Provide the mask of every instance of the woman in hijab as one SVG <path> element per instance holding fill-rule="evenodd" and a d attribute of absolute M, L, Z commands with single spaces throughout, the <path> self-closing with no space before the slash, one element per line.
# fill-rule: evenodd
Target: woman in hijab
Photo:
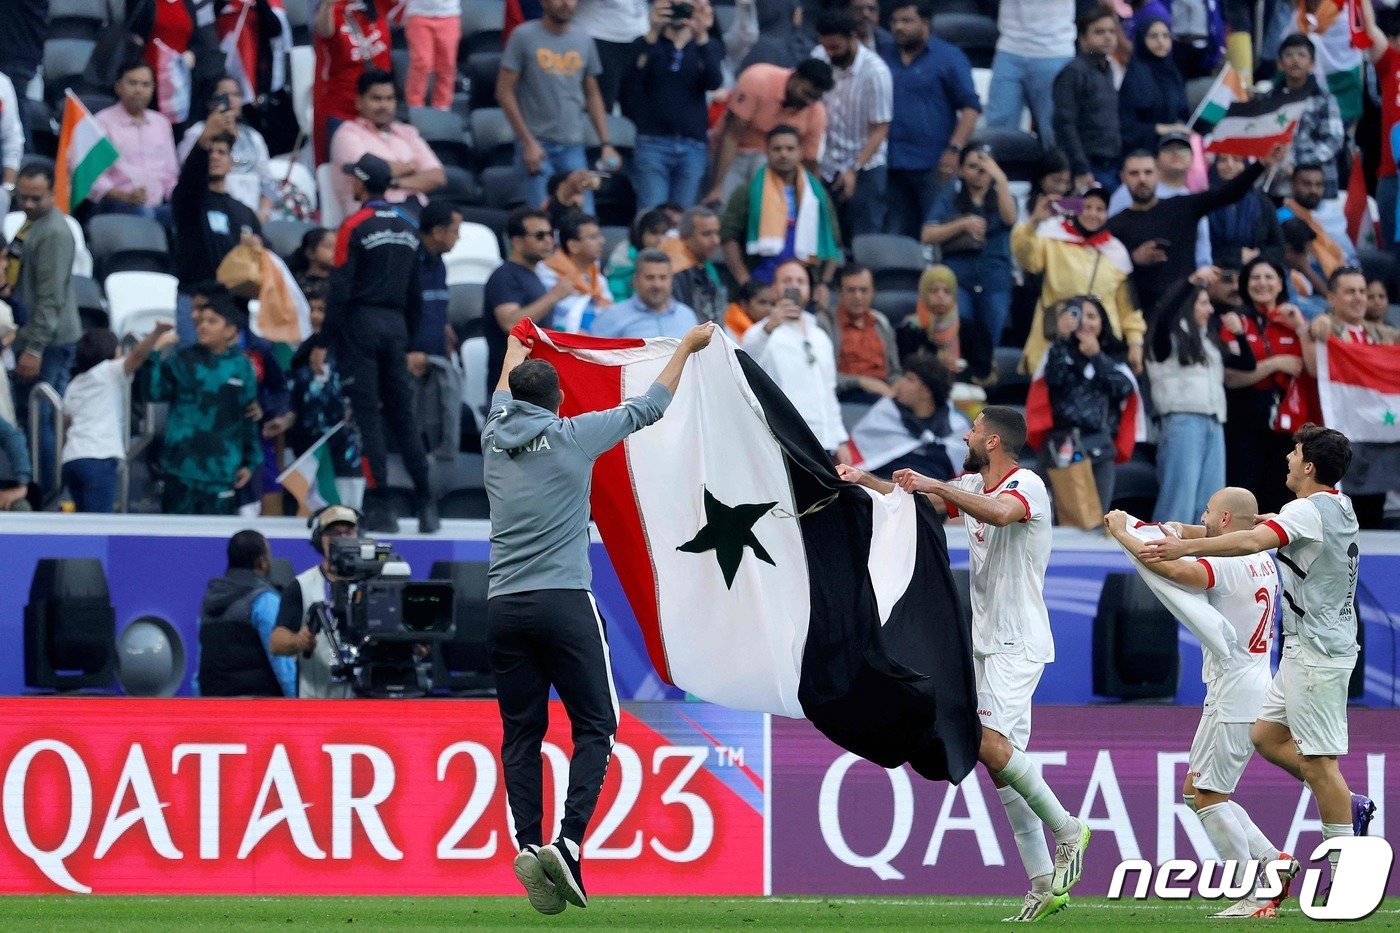
<path fill-rule="evenodd" d="M 1127 281 L 1133 265 L 1126 247 L 1104 227 L 1107 220 L 1108 193 L 1100 187 L 1084 193 L 1077 217 L 1054 214 L 1052 203 L 1042 200 L 1027 221 L 1014 228 L 1011 239 L 1013 255 L 1027 273 L 1044 275 L 1041 295 L 1025 346 L 1021 369 L 1033 375 L 1054 338 L 1056 321 L 1046 323 L 1043 310 L 1073 296 L 1093 296 L 1104 306 L 1103 332 L 1131 345 L 1142 343 L 1147 326 Z"/>
<path fill-rule="evenodd" d="M 1191 132 L 1185 124 L 1190 112 L 1184 80 L 1173 58 L 1171 27 L 1162 18 L 1148 18 L 1138 23 L 1132 60 L 1128 64 L 1119 94 L 1119 116 L 1124 154 L 1142 149 L 1155 154 L 1161 136 L 1169 132 Z"/>

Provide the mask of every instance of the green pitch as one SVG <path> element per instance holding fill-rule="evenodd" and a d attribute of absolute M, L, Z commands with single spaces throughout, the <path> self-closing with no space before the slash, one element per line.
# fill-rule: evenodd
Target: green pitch
<path fill-rule="evenodd" d="M 945 897 L 894 899 L 864 898 L 594 898 L 586 910 L 571 908 L 555 918 L 536 914 L 521 898 L 265 897 L 13 897 L 0 897 L 0 929 L 125 930 L 207 929 L 225 931 L 253 928 L 362 930 L 441 929 L 599 928 L 612 930 L 815 929 L 883 928 L 909 930 L 1000 926 L 1001 918 L 1014 914 L 1020 903 L 1007 899 Z M 1067 910 L 1041 922 L 1041 929 L 1105 929 L 1145 926 L 1166 930 L 1193 930 L 1221 924 L 1208 922 L 1209 906 L 1201 901 L 1112 903 L 1100 898 L 1075 898 Z M 1364 924 L 1368 927 L 1400 927 L 1400 899 L 1390 899 Z M 1311 924 L 1294 903 L 1290 902 L 1273 925 L 1300 927 Z"/>

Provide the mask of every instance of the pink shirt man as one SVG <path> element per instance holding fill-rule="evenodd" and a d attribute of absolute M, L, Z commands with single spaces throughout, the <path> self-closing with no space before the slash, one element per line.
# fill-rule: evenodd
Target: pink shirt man
<path fill-rule="evenodd" d="M 373 123 L 361 117 L 341 124 L 331 140 L 330 160 L 334 167 L 332 185 L 346 217 L 360 206 L 353 198 L 348 177 L 343 171 L 343 166 L 353 164 L 366 153 L 375 155 L 391 163 L 399 162 L 411 164 L 416 172 L 442 168 L 442 164 L 415 127 L 395 120 L 386 130 L 376 129 Z M 426 198 L 420 193 L 392 186 L 385 195 L 389 202 L 401 202 L 413 196 L 426 205 Z"/>
<path fill-rule="evenodd" d="M 89 197 L 98 202 L 114 190 L 127 191 L 144 188 L 146 206 L 154 207 L 168 202 L 178 177 L 179 167 L 171 124 L 161 113 L 145 109 L 139 117 L 134 117 L 118 102 L 96 113 L 95 118 L 105 131 L 119 155 L 117 162 L 95 181 Z"/>

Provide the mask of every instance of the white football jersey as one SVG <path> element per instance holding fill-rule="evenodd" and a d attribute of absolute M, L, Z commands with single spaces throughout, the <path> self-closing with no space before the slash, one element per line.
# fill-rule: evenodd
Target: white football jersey
<path fill-rule="evenodd" d="M 973 493 L 1017 498 L 1025 507 L 1028 515 L 1019 522 L 1003 527 L 992 526 L 966 516 L 970 558 L 973 648 L 978 656 L 1004 653 L 1024 656 L 1027 660 L 1044 663 L 1054 661 L 1054 647 L 1044 595 L 1045 575 L 1051 551 L 1051 503 L 1043 481 L 1031 470 L 1016 468 L 987 490 L 979 473 L 965 474 L 949 484 Z"/>
<path fill-rule="evenodd" d="M 1350 498 L 1332 489 L 1289 502 L 1268 525 L 1279 537 L 1278 559 L 1281 567 L 1283 597 L 1282 614 L 1284 637 L 1298 638 L 1321 666 L 1354 667 L 1358 647 L 1354 600 L 1359 565 L 1358 526 Z"/>
<path fill-rule="evenodd" d="M 1277 569 L 1268 552 L 1240 557 L 1197 557 L 1207 574 L 1206 596 L 1209 602 L 1235 629 L 1235 645 L 1228 670 L 1209 652 L 1203 652 L 1202 676 L 1207 686 L 1207 702 L 1216 702 L 1220 721 L 1229 723 L 1254 722 L 1271 680 L 1270 664 L 1274 611 L 1279 599 L 1279 582 Z"/>

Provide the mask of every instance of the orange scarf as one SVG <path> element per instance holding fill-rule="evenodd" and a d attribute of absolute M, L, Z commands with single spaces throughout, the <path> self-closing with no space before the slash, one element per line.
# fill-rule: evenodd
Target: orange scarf
<path fill-rule="evenodd" d="M 559 248 L 544 264 L 551 269 L 562 279 L 570 279 L 578 293 L 589 295 L 600 308 L 608 306 L 613 302 L 605 288 L 605 280 L 597 264 L 590 266 L 586 272 L 580 272 L 574 262 L 567 256 L 563 250 Z"/>

